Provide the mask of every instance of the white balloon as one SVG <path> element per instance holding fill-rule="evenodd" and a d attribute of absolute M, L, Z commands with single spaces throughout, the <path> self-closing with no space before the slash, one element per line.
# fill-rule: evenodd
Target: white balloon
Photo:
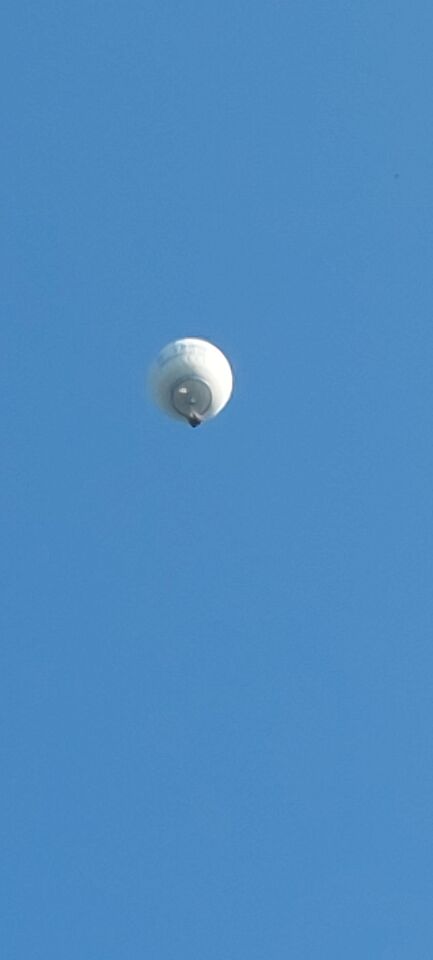
<path fill-rule="evenodd" d="M 231 365 L 221 350 L 208 341 L 198 338 L 184 338 L 170 343 L 162 349 L 151 369 L 149 379 L 151 392 L 155 402 L 165 413 L 174 418 L 189 423 L 194 427 L 218 414 L 230 399 L 233 388 L 233 375 Z"/>

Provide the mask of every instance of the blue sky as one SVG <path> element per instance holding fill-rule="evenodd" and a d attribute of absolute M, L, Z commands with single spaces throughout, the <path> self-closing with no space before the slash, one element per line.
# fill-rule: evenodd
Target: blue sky
<path fill-rule="evenodd" d="M 430 3 L 257 0 L 42 3 L 6 4 L 3 29 L 2 379 L 3 383 L 2 576 L 4 591 L 0 676 L 2 765 L 1 954 L 9 960 L 287 960 L 366 960 L 428 960 L 433 950 L 432 354 L 433 246 L 433 11 Z M 228 353 L 236 372 L 236 391 L 229 408 L 197 432 L 164 418 L 146 399 L 145 372 L 160 347 L 177 336 L 210 337 Z"/>

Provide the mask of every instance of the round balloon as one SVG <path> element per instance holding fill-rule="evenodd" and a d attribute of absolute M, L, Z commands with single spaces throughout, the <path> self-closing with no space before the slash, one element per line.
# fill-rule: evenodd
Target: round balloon
<path fill-rule="evenodd" d="M 196 338 L 184 338 L 170 343 L 162 349 L 151 369 L 150 376 L 150 386 L 153 397 L 158 406 L 168 415 L 196 427 L 217 415 L 229 401 L 233 388 L 233 373 L 229 361 L 219 348 L 204 339 Z"/>

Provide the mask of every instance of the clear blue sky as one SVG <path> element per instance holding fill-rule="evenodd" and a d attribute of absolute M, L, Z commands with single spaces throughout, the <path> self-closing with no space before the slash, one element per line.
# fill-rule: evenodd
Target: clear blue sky
<path fill-rule="evenodd" d="M 256 0 L 10 3 L 3 12 L 2 84 L 5 95 L 2 142 L 2 366 L 3 396 L 1 722 L 1 955 L 8 960 L 430 960 L 433 953 L 433 606 L 432 594 L 433 12 L 431 3 Z M 236 372 L 236 396 L 217 420 L 195 432 L 165 418 L 147 402 L 146 367 L 167 340 L 188 335 L 208 336 L 229 354 Z"/>

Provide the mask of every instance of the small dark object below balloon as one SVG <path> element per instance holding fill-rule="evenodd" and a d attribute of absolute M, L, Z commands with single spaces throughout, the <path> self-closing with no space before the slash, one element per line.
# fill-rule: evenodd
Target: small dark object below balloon
<path fill-rule="evenodd" d="M 195 413 L 191 413 L 188 417 L 188 421 L 190 425 L 194 428 L 199 426 L 202 422 L 201 418 Z"/>

